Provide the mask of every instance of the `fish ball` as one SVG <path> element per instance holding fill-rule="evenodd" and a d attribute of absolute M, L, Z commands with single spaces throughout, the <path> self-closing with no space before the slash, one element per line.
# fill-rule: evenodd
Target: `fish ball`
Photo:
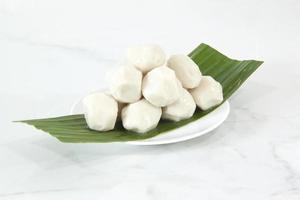
<path fill-rule="evenodd" d="M 155 106 L 151 104 L 150 104 L 147 100 L 143 99 L 139 101 L 134 103 L 129 104 L 125 107 L 122 110 L 122 122 L 125 129 L 139 133 L 144 133 L 156 127 L 161 117 L 162 112 L 161 108 Z"/>
<path fill-rule="evenodd" d="M 214 79 L 210 76 L 203 76 L 202 78 L 199 86 L 195 88 L 190 91 L 196 103 L 202 110 L 206 110 L 215 106 L 219 104 L 223 101 L 223 95 L 222 88 L 221 84 Z"/>
<path fill-rule="evenodd" d="M 177 77 L 181 82 L 183 87 L 189 89 L 194 88 L 198 86 L 201 80 L 202 75 L 198 66 L 191 58 L 185 55 L 177 54 L 179 55 L 173 55 L 168 59 L 167 66 L 175 71 Z"/>
<path fill-rule="evenodd" d="M 141 95 L 142 73 L 138 70 L 132 66 L 127 65 L 123 65 L 125 66 L 122 66 L 113 73 L 110 82 L 110 92 L 115 99 L 121 102 L 126 103 L 130 103 L 138 101 L 141 97 Z"/>
<path fill-rule="evenodd" d="M 163 108 L 162 118 L 165 119 L 167 119 L 173 121 L 178 121 L 189 118 L 194 114 L 196 107 L 196 105 L 192 96 L 186 89 L 182 89 L 182 93 L 179 99 L 174 103 Z"/>
<path fill-rule="evenodd" d="M 118 109 L 118 105 L 115 99 L 109 95 L 108 95 L 104 93 L 100 92 L 98 93 L 94 93 L 87 96 L 83 99 L 83 106 L 84 114 L 88 127 L 91 129 L 99 131 L 106 131 L 111 130 L 114 128 L 117 117 Z"/>
<path fill-rule="evenodd" d="M 151 70 L 156 67 L 162 66 L 165 62 L 166 58 L 166 56 L 163 50 L 157 45 L 139 45 L 141 46 L 136 46 L 128 49 L 127 52 L 127 61 L 133 65 L 142 72 L 145 73 Z"/>
<path fill-rule="evenodd" d="M 179 98 L 182 88 L 182 87 L 180 83 L 176 77 L 175 72 L 169 68 L 165 66 L 163 66 L 154 69 L 147 73 L 143 80 L 142 87 L 142 92 L 144 97 L 152 104 L 156 106 L 161 107 L 169 105 L 173 103 Z"/>

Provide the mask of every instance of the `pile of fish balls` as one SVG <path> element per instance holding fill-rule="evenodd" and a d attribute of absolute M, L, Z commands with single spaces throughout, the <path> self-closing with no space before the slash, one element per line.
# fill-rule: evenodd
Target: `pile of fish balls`
<path fill-rule="evenodd" d="M 189 57 L 183 54 L 171 55 L 168 59 L 165 53 L 159 45 L 142 45 L 128 48 L 125 62 L 120 65 L 115 72 L 110 75 L 109 92 L 99 92 L 90 94 L 84 98 L 82 102 L 86 121 L 89 128 L 98 131 L 108 131 L 113 129 L 117 120 L 122 120 L 122 124 L 125 129 L 141 134 L 156 128 L 161 119 L 177 122 L 192 117 L 195 111 L 197 106 L 202 110 L 207 110 L 219 104 L 223 101 L 223 94 L 221 84 L 209 76 L 203 76 L 197 64 Z"/>

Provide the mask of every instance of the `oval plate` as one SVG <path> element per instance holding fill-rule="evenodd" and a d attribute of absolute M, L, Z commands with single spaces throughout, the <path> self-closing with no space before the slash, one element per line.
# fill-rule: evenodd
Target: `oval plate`
<path fill-rule="evenodd" d="M 195 138 L 203 135 L 213 130 L 223 123 L 228 116 L 230 109 L 229 102 L 227 101 L 205 116 L 201 118 L 182 127 L 176 129 L 172 131 L 167 132 L 148 139 L 135 141 L 129 141 L 123 143 L 134 145 L 157 145 L 175 143 Z M 78 114 L 83 113 L 81 103 L 81 99 L 72 106 L 71 110 L 71 114 Z"/>

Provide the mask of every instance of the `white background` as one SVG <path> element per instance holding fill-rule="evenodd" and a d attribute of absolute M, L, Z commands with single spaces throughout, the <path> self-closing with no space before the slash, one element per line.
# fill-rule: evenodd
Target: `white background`
<path fill-rule="evenodd" d="M 300 200 L 300 194 L 300 69 L 300 0 L 229 0 L 225 1 L 217 0 L 210 1 L 196 0 L 177 1 L 171 0 L 123 0 L 118 1 L 82 0 L 0 0 L 0 196 L 0 200 L 39 199 L 163 199 L 253 200 Z M 160 43 L 168 53 L 188 53 L 202 42 L 207 43 L 229 56 L 238 59 L 257 59 L 266 61 L 263 65 L 230 100 L 232 110 L 226 122 L 220 127 L 207 136 L 181 143 L 169 145 L 148 147 L 137 147 L 120 144 L 64 144 L 49 136 L 28 126 L 12 123 L 13 120 L 54 116 L 68 114 L 72 104 L 76 99 L 89 92 L 106 87 L 105 75 L 122 57 L 126 48 L 131 45 L 142 43 Z"/>

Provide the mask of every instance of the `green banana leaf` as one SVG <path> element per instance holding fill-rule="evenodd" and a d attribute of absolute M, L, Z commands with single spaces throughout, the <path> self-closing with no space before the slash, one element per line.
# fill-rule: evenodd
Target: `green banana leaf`
<path fill-rule="evenodd" d="M 216 107 L 206 111 L 197 110 L 191 118 L 177 122 L 161 120 L 156 128 L 144 134 L 138 134 L 134 132 L 125 130 L 120 121 L 117 122 L 114 130 L 103 132 L 90 130 L 87 125 L 83 115 L 72 115 L 53 118 L 19 121 L 33 126 L 48 133 L 63 142 L 74 143 L 97 143 L 129 141 L 147 139 L 174 129 L 181 127 L 202 117 L 214 110 Z M 228 99 L 242 84 L 263 62 L 262 61 L 248 60 L 241 61 L 232 59 L 227 57 L 208 45 L 204 44 L 200 44 L 196 49 L 192 51 L 189 55 L 199 67 L 201 71 L 204 75 L 210 75 L 222 84 L 223 88 L 224 102 Z"/>

